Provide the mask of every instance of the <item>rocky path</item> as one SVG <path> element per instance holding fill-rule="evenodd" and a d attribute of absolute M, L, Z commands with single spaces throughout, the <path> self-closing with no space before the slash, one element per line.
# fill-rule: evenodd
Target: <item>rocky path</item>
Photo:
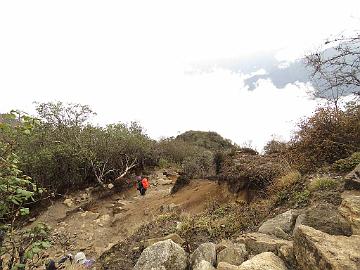
<path fill-rule="evenodd" d="M 193 214 L 203 210 L 211 198 L 219 197 L 219 190 L 217 184 L 213 182 L 205 180 L 193 181 L 190 186 L 186 187 L 175 195 L 170 195 L 170 191 L 176 177 L 166 177 L 161 170 L 151 175 L 151 186 L 145 196 L 140 196 L 135 188 L 118 194 L 114 194 L 106 198 L 89 203 L 90 189 L 70 195 L 67 199 L 56 202 L 37 218 L 36 222 L 43 222 L 49 225 L 56 240 L 56 244 L 48 250 L 50 258 L 58 258 L 67 253 L 75 253 L 82 251 L 90 258 L 98 258 L 101 254 L 112 246 L 130 235 L 137 230 L 140 226 L 153 220 L 153 218 L 162 213 L 169 207 L 178 207 L 187 212 Z"/>

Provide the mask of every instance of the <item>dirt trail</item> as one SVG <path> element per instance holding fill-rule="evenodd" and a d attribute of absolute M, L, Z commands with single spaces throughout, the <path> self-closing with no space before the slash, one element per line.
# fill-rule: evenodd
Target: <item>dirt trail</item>
<path fill-rule="evenodd" d="M 161 173 L 163 171 L 158 171 L 151 178 L 151 186 L 145 196 L 140 196 L 135 188 L 94 202 L 84 210 L 78 209 L 69 215 L 65 213 L 71 209 L 61 201 L 56 202 L 37 218 L 37 221 L 44 222 L 52 227 L 52 233 L 58 236 L 60 242 L 64 241 L 65 237 L 69 237 L 70 246 L 63 248 L 59 242 L 49 250 L 49 255 L 53 258 L 57 258 L 61 256 L 66 252 L 75 253 L 79 251 L 83 251 L 91 258 L 98 258 L 102 253 L 113 245 L 129 236 L 142 225 L 151 221 L 155 217 L 162 213 L 164 208 L 175 205 L 185 212 L 191 214 L 195 214 L 205 209 L 211 200 L 216 200 L 222 202 L 229 200 L 226 192 L 219 192 L 219 186 L 214 182 L 206 180 L 193 180 L 190 185 L 184 188 L 175 195 L 170 195 L 170 190 L 175 179 L 169 179 Z M 83 192 L 72 195 L 73 198 L 78 198 L 85 197 L 87 193 Z"/>

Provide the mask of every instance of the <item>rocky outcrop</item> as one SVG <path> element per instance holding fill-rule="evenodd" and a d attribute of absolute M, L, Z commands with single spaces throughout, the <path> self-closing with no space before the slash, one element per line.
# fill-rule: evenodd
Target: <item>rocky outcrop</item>
<path fill-rule="evenodd" d="M 185 240 L 181 238 L 178 234 L 174 233 L 163 237 L 158 238 L 154 238 L 146 240 L 144 243 L 144 247 L 147 247 L 152 245 L 158 242 L 163 241 L 170 239 L 171 240 L 175 243 L 181 246 L 185 243 Z"/>
<path fill-rule="evenodd" d="M 303 225 L 309 226 L 326 233 L 334 235 L 344 235 L 348 236 L 351 235 L 351 227 L 349 222 L 341 215 L 336 206 L 326 203 L 319 203 L 306 210 L 304 219 L 302 222 Z"/>
<path fill-rule="evenodd" d="M 354 170 L 348 174 L 345 178 L 345 189 L 352 190 L 360 190 L 360 164 L 358 164 Z"/>
<path fill-rule="evenodd" d="M 249 233 L 243 235 L 236 240 L 241 243 L 245 243 L 247 251 L 251 254 L 257 254 L 265 252 L 272 252 L 278 256 L 289 264 L 293 264 L 294 259 L 293 252 L 293 242 L 288 240 L 280 239 L 274 236 L 260 233 Z"/>
<path fill-rule="evenodd" d="M 187 269 L 188 265 L 188 260 L 187 256 L 185 252 L 179 245 L 175 243 L 171 240 L 164 241 L 158 242 L 147 248 L 143 251 L 134 268 L 134 270 L 152 270 L 156 269 L 171 270 L 183 270 Z"/>
<path fill-rule="evenodd" d="M 280 238 L 285 238 L 285 239 L 289 238 L 292 233 L 293 228 L 296 221 L 297 216 L 299 215 L 298 211 L 292 209 L 280 214 L 273 218 L 266 221 L 262 224 L 258 230 L 260 233 L 271 234 L 269 235 L 274 235 Z"/>
<path fill-rule="evenodd" d="M 265 252 L 255 256 L 249 260 L 243 263 L 238 269 L 239 270 L 287 270 L 287 268 L 282 260 L 273 253 L 271 252 Z"/>
<path fill-rule="evenodd" d="M 306 217 L 306 215 L 304 214 L 300 214 L 297 218 L 295 223 L 293 231 L 293 235 L 294 235 L 298 227 L 302 224 Z"/>
<path fill-rule="evenodd" d="M 245 244 L 233 244 L 220 251 L 217 256 L 217 263 L 224 262 L 234 265 L 239 265 L 242 263 L 247 259 L 248 253 L 246 249 Z"/>
<path fill-rule="evenodd" d="M 360 193 L 356 193 L 356 194 L 344 192 L 343 196 L 343 200 L 341 205 L 339 208 L 340 213 L 348 220 L 351 226 L 352 232 L 354 234 L 360 235 Z"/>
<path fill-rule="evenodd" d="M 247 233 L 238 238 L 237 241 L 240 243 L 244 243 L 246 246 L 247 251 L 251 253 L 252 254 L 257 254 L 265 252 L 272 252 L 279 255 L 279 251 L 282 246 L 287 246 L 292 249 L 292 242 L 287 240 L 280 239 L 270 235 L 259 233 Z"/>
<path fill-rule="evenodd" d="M 212 243 L 206 243 L 202 244 L 195 250 L 191 256 L 191 264 L 194 269 L 202 260 L 209 262 L 211 265 L 215 265 L 216 263 L 216 245 Z"/>
<path fill-rule="evenodd" d="M 294 243 L 294 252 L 297 262 L 301 269 L 324 270 L 340 270 L 344 269 L 351 270 L 360 269 L 360 236 L 354 235 L 349 237 L 343 236 L 336 236 L 325 233 L 310 227 L 301 225 L 296 231 Z"/>

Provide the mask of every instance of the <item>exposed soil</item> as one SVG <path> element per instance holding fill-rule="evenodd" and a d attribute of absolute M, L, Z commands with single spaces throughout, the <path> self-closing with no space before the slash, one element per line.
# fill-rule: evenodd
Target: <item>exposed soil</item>
<path fill-rule="evenodd" d="M 50 257 L 56 259 L 67 253 L 76 253 L 80 251 L 84 251 L 87 257 L 96 259 L 107 250 L 117 243 L 122 241 L 130 236 L 143 225 L 149 223 L 164 212 L 167 207 L 171 206 L 184 213 L 192 215 L 199 213 L 206 209 L 210 202 L 217 201 L 220 203 L 226 202 L 234 198 L 228 193 L 226 188 L 221 187 L 215 182 L 207 180 L 195 180 L 191 181 L 190 185 L 183 188 L 176 194 L 170 195 L 171 188 L 176 178 L 172 177 L 168 178 L 162 174 L 162 171 L 158 171 L 151 178 L 151 186 L 148 190 L 145 196 L 140 196 L 138 192 L 135 188 L 120 193 L 116 193 L 104 198 L 97 200 L 89 200 L 88 196 L 88 192 L 84 191 L 69 195 L 72 201 L 79 201 L 70 207 L 64 204 L 64 200 L 54 202 L 53 204 L 36 219 L 36 222 L 43 222 L 49 225 L 52 229 L 52 233 L 57 240 L 54 245 L 48 251 Z M 65 240 L 69 240 L 64 245 Z"/>

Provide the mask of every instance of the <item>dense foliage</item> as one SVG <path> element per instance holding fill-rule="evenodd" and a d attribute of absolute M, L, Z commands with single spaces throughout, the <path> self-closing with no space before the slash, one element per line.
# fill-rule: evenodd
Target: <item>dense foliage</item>
<path fill-rule="evenodd" d="M 232 149 L 236 147 L 230 140 L 226 139 L 225 140 L 222 136 L 215 132 L 194 131 L 190 130 L 192 131 L 187 131 L 177 136 L 176 140 L 181 140 L 190 144 L 200 147 L 204 148 L 211 151 L 221 151 L 228 150 Z"/>
<path fill-rule="evenodd" d="M 313 116 L 300 122 L 299 128 L 289 146 L 289 156 L 294 166 L 304 172 L 312 171 L 323 166 L 330 165 L 336 161 L 348 157 L 353 153 L 360 150 L 360 105 L 351 103 L 343 110 L 339 110 L 331 107 L 319 108 Z"/>
<path fill-rule="evenodd" d="M 57 192 L 62 192 L 87 185 L 96 182 L 103 185 L 108 181 L 119 179 L 135 169 L 141 170 L 144 166 L 156 164 L 157 157 L 152 153 L 156 142 L 150 139 L 139 124 L 135 123 L 128 125 L 120 123 L 104 127 L 94 126 L 87 123 L 88 119 L 94 114 L 88 106 L 82 106 L 78 104 L 71 104 L 65 105 L 59 102 L 38 104 L 37 109 L 40 121 L 30 136 L 21 138 L 21 143 L 17 150 L 22 157 L 22 167 L 24 171 L 50 190 Z"/>
<path fill-rule="evenodd" d="M 25 216 L 29 214 L 29 203 L 35 201 L 44 191 L 28 176 L 23 174 L 19 167 L 20 157 L 16 154 L 15 150 L 18 146 L 19 138 L 25 136 L 29 136 L 33 130 L 36 123 L 35 119 L 17 112 L 13 112 L 3 117 L 0 126 L 0 210 L 0 268 L 3 269 L 3 264 L 6 263 L 8 269 L 24 269 L 27 264 L 29 270 L 34 266 L 33 263 L 40 258 L 39 254 L 51 244 L 47 240 L 48 235 L 46 226 L 41 224 L 25 231 L 18 229 L 18 222 Z M 3 258 L 7 258 L 6 262 Z"/>

